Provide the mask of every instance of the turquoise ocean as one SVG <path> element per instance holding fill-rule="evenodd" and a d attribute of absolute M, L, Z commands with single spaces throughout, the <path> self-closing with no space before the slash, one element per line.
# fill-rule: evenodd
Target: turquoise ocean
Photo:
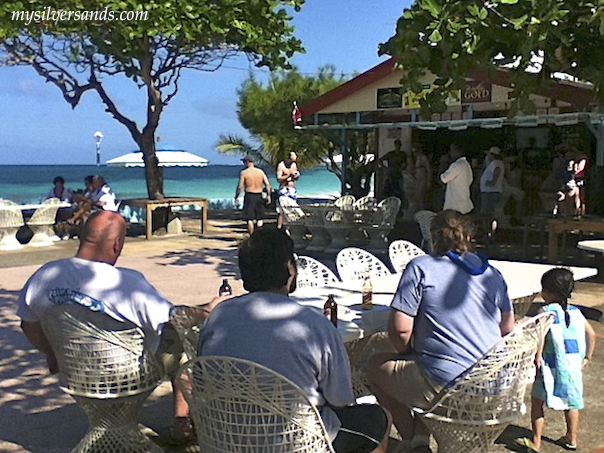
<path fill-rule="evenodd" d="M 73 190 L 84 189 L 83 178 L 88 175 L 101 174 L 120 199 L 133 198 L 147 198 L 144 168 L 128 168 L 101 166 L 66 165 L 0 165 L 0 198 L 11 200 L 19 204 L 40 203 L 52 187 L 52 180 L 57 176 L 62 176 L 66 182 L 66 186 Z M 206 167 L 164 167 L 164 191 L 166 196 L 200 197 L 207 198 L 213 206 L 229 208 L 233 206 L 233 199 L 242 166 L 210 165 Z M 300 197 L 317 198 L 338 196 L 340 188 L 339 179 L 332 173 L 323 168 L 302 171 L 297 186 Z M 277 187 L 274 172 L 267 172 L 271 185 Z"/>

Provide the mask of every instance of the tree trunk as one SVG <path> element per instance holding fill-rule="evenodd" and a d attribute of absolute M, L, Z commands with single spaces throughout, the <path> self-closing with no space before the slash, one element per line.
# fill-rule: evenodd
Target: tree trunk
<path fill-rule="evenodd" d="M 163 187 L 163 168 L 159 166 L 159 160 L 156 153 L 154 134 L 145 133 L 141 137 L 141 142 L 139 145 L 143 153 L 143 160 L 145 164 L 145 172 L 147 188 L 149 199 L 156 200 L 164 198 Z"/>

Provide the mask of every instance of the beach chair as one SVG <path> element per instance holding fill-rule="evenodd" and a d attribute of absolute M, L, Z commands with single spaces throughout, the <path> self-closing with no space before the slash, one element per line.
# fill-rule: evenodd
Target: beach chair
<path fill-rule="evenodd" d="M 51 198 L 44 201 L 36 210 L 31 218 L 27 222 L 27 224 L 34 234 L 30 241 L 28 243 L 29 246 L 40 247 L 53 245 L 53 240 L 60 240 L 53 231 L 53 227 L 56 221 L 56 214 L 62 202 L 57 198 Z"/>
<path fill-rule="evenodd" d="M 470 453 L 487 452 L 494 442 L 510 423 L 522 417 L 526 411 L 524 400 L 526 386 L 535 378 L 534 360 L 538 345 L 542 341 L 555 317 L 550 313 L 542 313 L 522 323 L 517 324 L 512 332 L 504 337 L 494 346 L 474 365 L 435 397 L 433 406 L 427 410 L 413 408 L 416 415 L 421 417 L 438 444 L 438 453 Z"/>
<path fill-rule="evenodd" d="M 414 213 L 414 219 L 419 225 L 420 231 L 422 236 L 422 240 L 420 246 L 424 250 L 428 253 L 431 253 L 432 249 L 432 242 L 431 233 L 430 229 L 432 220 L 436 215 L 436 213 L 432 211 L 426 210 L 422 210 Z"/>
<path fill-rule="evenodd" d="M 296 249 L 304 249 L 309 244 L 305 237 L 307 232 L 307 229 L 305 225 L 306 218 L 306 214 L 296 201 L 289 197 L 285 196 L 281 196 L 278 200 L 279 207 L 282 213 L 285 227 L 293 241 Z"/>
<path fill-rule="evenodd" d="M 60 386 L 63 391 L 73 397 L 86 413 L 91 427 L 71 453 L 116 453 L 121 452 L 144 453 L 163 453 L 162 449 L 149 440 L 138 428 L 138 420 L 142 405 L 162 379 L 161 369 L 156 362 L 154 354 L 146 347 L 142 330 L 130 323 L 115 320 L 107 315 L 76 304 L 65 304 L 51 307 L 42 319 L 42 326 L 58 361 Z"/>
<path fill-rule="evenodd" d="M 296 259 L 296 268 L 297 272 L 296 277 L 296 288 L 299 289 L 304 288 L 326 286 L 333 283 L 339 282 L 339 280 L 333 272 L 326 266 L 317 260 L 307 256 L 298 256 Z"/>
<path fill-rule="evenodd" d="M 411 242 L 404 240 L 395 240 L 389 246 L 389 256 L 393 269 L 398 273 L 402 273 L 409 262 L 414 258 L 426 254 L 423 250 Z"/>
<path fill-rule="evenodd" d="M 358 210 L 369 210 L 373 209 L 376 205 L 376 201 L 374 197 L 370 196 L 364 196 L 355 201 L 353 205 L 353 209 Z"/>
<path fill-rule="evenodd" d="M 16 235 L 20 227 L 24 225 L 23 214 L 18 204 L 8 200 L 3 200 L 0 204 L 0 250 L 15 250 L 23 248 L 20 242 L 17 240 Z"/>
<path fill-rule="evenodd" d="M 364 281 L 367 271 L 371 277 L 380 277 L 390 275 L 391 273 L 387 266 L 379 259 L 369 252 L 355 247 L 349 247 L 340 251 L 336 257 L 336 265 L 340 278 L 343 282 L 350 281 Z"/>
<path fill-rule="evenodd" d="M 334 452 L 324 425 L 317 409 L 310 401 L 302 389 L 283 376 L 261 365 L 245 360 L 227 357 L 207 356 L 197 358 L 184 365 L 179 375 L 187 377 L 176 382 L 183 391 L 190 408 L 190 412 L 200 445 L 204 453 L 223 453 L 237 451 L 251 453 L 301 453 Z"/>
<path fill-rule="evenodd" d="M 336 200 L 335 199 L 334 205 L 339 208 L 343 210 L 347 210 L 352 209 L 355 202 L 355 197 L 352 195 L 348 194 L 342 196 Z"/>

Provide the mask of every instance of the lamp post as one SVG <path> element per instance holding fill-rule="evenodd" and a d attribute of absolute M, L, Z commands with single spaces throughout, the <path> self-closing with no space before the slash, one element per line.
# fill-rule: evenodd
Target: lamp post
<path fill-rule="evenodd" d="M 94 137 L 96 145 L 96 167 L 100 166 L 100 151 L 101 143 L 103 138 L 103 134 L 99 131 L 98 131 L 94 133 Z"/>

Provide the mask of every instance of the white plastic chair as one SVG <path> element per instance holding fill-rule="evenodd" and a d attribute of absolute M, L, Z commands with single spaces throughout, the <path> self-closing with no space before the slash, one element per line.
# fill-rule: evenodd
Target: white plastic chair
<path fill-rule="evenodd" d="M 19 206 L 14 202 L 7 200 L 3 200 L 0 204 L 0 250 L 15 250 L 23 248 L 20 242 L 17 240 L 16 235 L 20 227 L 24 225 L 24 221 L 22 212 Z"/>
<path fill-rule="evenodd" d="M 228 453 L 232 452 L 261 453 L 301 453 L 334 452 L 327 433 L 318 411 L 301 388 L 283 376 L 261 365 L 245 360 L 226 357 L 208 356 L 197 358 L 184 365 L 179 374 L 188 377 L 178 382 L 190 407 L 190 413 L 203 453 Z"/>
<path fill-rule="evenodd" d="M 390 271 L 384 263 L 372 254 L 362 249 L 354 247 L 349 247 L 340 251 L 336 257 L 336 265 L 341 281 L 360 281 L 365 279 L 368 270 L 371 278 L 391 275 Z"/>
<path fill-rule="evenodd" d="M 284 225 L 293 241 L 297 249 L 303 249 L 308 245 L 305 237 L 307 229 L 305 225 L 306 215 L 303 210 L 296 201 L 289 197 L 285 196 L 281 196 L 278 200 L 278 203 L 283 215 Z"/>
<path fill-rule="evenodd" d="M 376 201 L 374 197 L 370 196 L 364 196 L 355 201 L 353 205 L 353 209 L 358 210 L 369 210 L 373 209 L 376 205 Z"/>
<path fill-rule="evenodd" d="M 49 246 L 54 244 L 52 238 L 56 236 L 52 228 L 56 221 L 56 214 L 62 202 L 57 198 L 51 198 L 44 201 L 36 210 L 33 215 L 26 224 L 32 229 L 34 235 L 28 243 L 28 245 L 36 247 Z"/>
<path fill-rule="evenodd" d="M 347 210 L 352 209 L 355 202 L 355 198 L 353 195 L 347 194 L 346 194 L 335 200 L 334 205 L 339 208 L 343 210 Z"/>
<path fill-rule="evenodd" d="M 395 240 L 389 246 L 389 256 L 393 269 L 398 273 L 402 273 L 409 262 L 414 258 L 426 254 L 423 250 L 411 242 L 404 240 Z"/>
<path fill-rule="evenodd" d="M 51 307 L 42 319 L 42 326 L 58 361 L 61 390 L 73 397 L 86 413 L 91 427 L 71 453 L 97 453 L 144 452 L 163 453 L 162 449 L 149 440 L 139 429 L 137 423 L 142 405 L 161 380 L 162 374 L 153 353 L 146 349 L 142 330 L 130 323 L 118 321 L 101 312 L 96 312 L 76 304 L 66 304 Z"/>
<path fill-rule="evenodd" d="M 338 282 L 339 280 L 333 272 L 326 266 L 319 261 L 309 256 L 297 256 L 296 261 L 297 275 L 296 277 L 297 289 L 312 287 L 320 287 L 329 285 L 329 284 Z"/>
<path fill-rule="evenodd" d="M 373 250 L 381 250 L 385 248 L 388 242 L 388 235 L 395 225 L 397 216 L 401 206 L 401 200 L 395 196 L 384 198 L 377 206 L 375 213 L 372 218 L 370 225 L 363 228 L 371 240 L 367 247 Z"/>
<path fill-rule="evenodd" d="M 468 453 L 487 452 L 489 448 L 509 424 L 523 416 L 526 410 L 524 402 L 525 391 L 528 383 L 534 379 L 534 358 L 539 342 L 543 340 L 546 333 L 554 319 L 553 313 L 542 313 L 522 323 L 517 324 L 513 332 L 505 336 L 474 365 L 459 377 L 436 397 L 434 406 L 426 411 L 417 408 L 413 409 L 422 419 L 438 443 L 438 453 Z"/>
<path fill-rule="evenodd" d="M 436 215 L 436 213 L 432 211 L 426 210 L 422 210 L 414 213 L 414 219 L 419 225 L 420 230 L 422 237 L 422 241 L 419 248 L 421 248 L 431 254 L 432 248 L 432 242 L 431 233 L 430 229 L 432 220 Z"/>

